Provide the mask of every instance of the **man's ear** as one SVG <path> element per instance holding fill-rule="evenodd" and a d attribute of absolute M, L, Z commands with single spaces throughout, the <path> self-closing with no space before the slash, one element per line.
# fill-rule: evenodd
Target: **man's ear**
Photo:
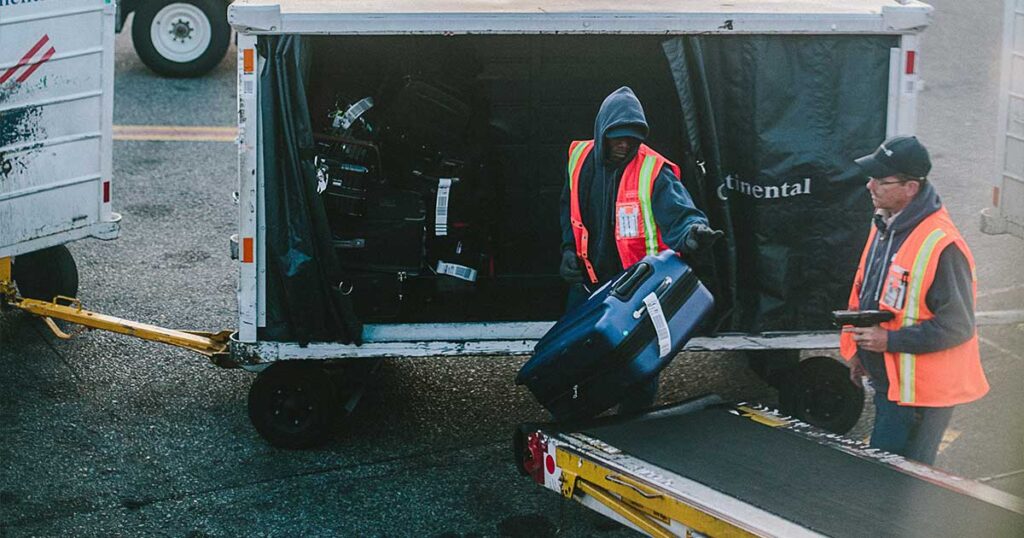
<path fill-rule="evenodd" d="M 922 183 L 918 181 L 909 181 L 907 184 L 911 191 L 911 198 L 915 197 L 921 191 L 922 187 Z"/>

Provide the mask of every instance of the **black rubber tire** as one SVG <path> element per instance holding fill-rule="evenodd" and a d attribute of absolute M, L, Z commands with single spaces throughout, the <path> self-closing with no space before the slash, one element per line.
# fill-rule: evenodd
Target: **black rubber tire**
<path fill-rule="evenodd" d="M 288 449 L 310 448 L 324 444 L 330 437 L 338 410 L 338 403 L 334 385 L 319 365 L 297 362 L 280 362 L 272 365 L 259 374 L 250 389 L 248 397 L 248 409 L 251 422 L 260 436 L 273 446 Z"/>
<path fill-rule="evenodd" d="M 749 366 L 760 378 L 774 387 L 779 388 L 788 380 L 788 376 L 800 362 L 800 351 L 789 349 L 773 349 L 769 350 L 747 350 L 745 354 Z"/>
<path fill-rule="evenodd" d="M 77 297 L 79 282 L 77 266 L 71 253 L 64 244 L 14 257 L 12 277 L 22 297 L 47 301 L 51 301 L 57 295 Z"/>
<path fill-rule="evenodd" d="M 788 382 L 783 384 L 779 390 L 780 407 L 782 411 L 810 424 L 837 434 L 845 434 L 856 425 L 862 413 L 864 404 L 864 390 L 849 380 L 849 369 L 838 361 L 830 357 L 820 356 L 806 359 L 800 362 L 792 372 Z"/>
<path fill-rule="evenodd" d="M 227 52 L 231 37 L 231 28 L 227 20 L 227 3 L 223 0 L 141 0 L 136 10 L 132 24 L 132 40 L 137 54 L 144 64 L 160 75 L 177 78 L 186 78 L 202 76 L 219 64 Z M 150 30 L 156 16 L 165 6 L 176 4 L 191 4 L 203 12 L 210 24 L 211 38 L 206 50 L 193 60 L 185 62 L 180 62 L 163 56 L 153 44 Z"/>

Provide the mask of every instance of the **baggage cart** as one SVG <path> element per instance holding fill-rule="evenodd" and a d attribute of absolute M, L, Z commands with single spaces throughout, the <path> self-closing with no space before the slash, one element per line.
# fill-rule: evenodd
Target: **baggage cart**
<path fill-rule="evenodd" d="M 49 300 L 56 295 L 75 296 L 78 285 L 77 267 L 65 244 L 88 236 L 106 240 L 118 237 L 120 215 L 112 210 L 112 130 L 114 75 L 114 42 L 115 6 L 108 0 L 50 0 L 43 2 L 0 2 L 0 263 L 9 266 L 12 256 L 14 277 L 25 296 Z"/>
<path fill-rule="evenodd" d="M 458 4 L 407 2 L 275 2 L 239 0 L 229 8 L 229 20 L 238 35 L 239 125 L 239 323 L 230 345 L 232 363 L 262 371 L 249 401 L 253 418 L 276 412 L 265 387 L 327 390 L 320 368 L 332 361 L 386 357 L 528 354 L 562 312 L 548 297 L 559 295 L 557 285 L 557 203 L 568 140 L 586 137 L 601 97 L 627 81 L 642 89 L 649 121 L 663 111 L 678 124 L 659 123 L 653 133 L 675 132 L 651 143 L 676 146 L 680 161 L 692 156 L 690 170 L 717 171 L 719 184 L 707 183 L 695 197 L 711 205 L 752 204 L 769 214 L 810 190 L 843 185 L 844 196 L 863 197 L 863 184 L 849 169 L 832 170 L 831 177 L 804 177 L 792 169 L 771 186 L 721 168 L 729 156 L 716 156 L 709 123 L 698 124 L 714 95 L 697 87 L 704 68 L 716 68 L 714 54 L 728 55 L 721 44 L 734 39 L 757 54 L 769 54 L 774 47 L 796 47 L 802 58 L 821 57 L 817 67 L 826 70 L 860 64 L 864 77 L 837 70 L 825 84 L 837 93 L 871 79 L 849 102 L 867 101 L 872 128 L 851 128 L 836 151 L 837 163 L 867 152 L 887 135 L 915 132 L 919 33 L 930 23 L 931 7 L 917 1 L 775 2 L 649 2 L 640 6 L 609 2 L 510 4 L 485 0 Z M 285 153 L 267 153 L 273 139 L 298 136 L 323 124 L 317 102 L 333 101 L 334 92 L 351 92 L 337 118 L 371 118 L 366 98 L 392 67 L 400 75 L 416 74 L 451 84 L 468 77 L 481 87 L 492 120 L 484 135 L 510 162 L 524 156 L 499 198 L 518 211 L 496 211 L 506 250 L 525 254 L 474 282 L 483 314 L 466 295 L 435 297 L 431 303 L 411 303 L 419 285 L 435 275 L 396 273 L 376 277 L 380 292 L 373 306 L 406 300 L 406 318 L 350 324 L 326 338 L 316 336 L 321 314 L 307 333 L 275 336 L 283 317 L 298 323 L 311 312 L 337 312 L 323 302 L 332 285 L 303 286 L 282 276 L 280 231 L 295 224 L 274 219 L 286 202 L 279 199 Z M 791 298 L 789 304 L 817 304 L 814 323 L 737 323 L 692 339 L 683 351 L 747 350 L 754 368 L 781 388 L 784 404 L 807 420 L 843 432 L 859 418 L 864 395 L 848 381 L 845 366 L 831 358 L 806 351 L 837 347 L 837 333 L 823 318 L 844 299 L 865 235 L 871 206 L 863 198 L 840 212 L 854 222 L 822 281 L 833 287 L 830 297 Z M 280 287 L 309 300 L 289 313 Z M 754 310 L 771 308 L 771 284 L 759 293 Z M 714 226 L 729 218 L 719 209 L 705 206 Z M 333 289 L 355 297 L 361 293 L 342 280 Z M 516 309 L 516 296 L 538 297 L 536 304 Z M 811 286 L 789 283 L 787 293 L 814 293 Z M 711 288 L 719 305 L 730 303 L 720 285 Z M 608 64 L 596 68 L 592 51 L 597 49 Z M 289 111 L 302 110 L 300 121 L 290 124 Z M 268 419 L 260 430 L 264 437 L 281 438 L 267 429 Z M 749 226 L 776 227 L 770 219 Z M 667 77 L 651 83 L 644 73 Z M 542 241 L 548 250 L 537 249 L 531 241 Z M 307 99 L 282 103 L 300 93 Z M 443 309 L 449 300 L 457 309 Z"/>
<path fill-rule="evenodd" d="M 1021 86 L 1020 72 L 1024 67 L 1024 47 L 1022 38 L 1024 13 L 1016 1 L 1009 0 L 1005 1 L 1001 77 L 996 147 L 996 169 L 993 176 L 992 193 L 992 206 L 981 211 L 981 231 L 990 234 L 1010 234 L 1024 239 L 1024 90 Z"/>

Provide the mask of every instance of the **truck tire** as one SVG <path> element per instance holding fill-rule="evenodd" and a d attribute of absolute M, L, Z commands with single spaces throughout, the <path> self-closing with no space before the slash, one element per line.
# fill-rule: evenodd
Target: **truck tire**
<path fill-rule="evenodd" d="M 13 261 L 12 276 L 20 295 L 25 298 L 50 301 L 57 295 L 76 297 L 79 284 L 77 266 L 71 253 L 64 244 L 17 256 Z"/>
<path fill-rule="evenodd" d="M 136 9 L 132 29 L 132 40 L 138 56 L 153 72 L 170 77 L 197 77 L 209 72 L 224 58 L 229 45 L 231 29 L 227 21 L 227 3 L 222 0 L 142 0 Z"/>
<path fill-rule="evenodd" d="M 248 397 L 248 409 L 251 422 L 260 436 L 273 446 L 288 449 L 308 448 L 321 445 L 328 440 L 339 408 L 334 385 L 319 365 L 285 361 L 273 364 L 259 374 L 250 389 Z"/>
<path fill-rule="evenodd" d="M 780 386 L 779 391 L 780 407 L 782 411 L 810 424 L 837 434 L 845 434 L 856 425 L 862 413 L 864 402 L 864 390 L 850 382 L 848 368 L 833 358 L 825 356 L 819 356 L 802 360 L 791 373 L 788 381 Z"/>

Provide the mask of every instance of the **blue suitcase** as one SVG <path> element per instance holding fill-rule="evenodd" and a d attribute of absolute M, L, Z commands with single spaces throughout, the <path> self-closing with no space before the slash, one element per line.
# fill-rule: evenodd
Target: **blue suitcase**
<path fill-rule="evenodd" d="M 670 250 L 655 256 L 648 256 L 593 293 L 587 301 L 564 315 L 536 345 L 533 356 L 519 371 L 516 383 L 527 387 L 558 421 L 590 418 L 616 405 L 638 385 L 651 379 L 672 360 L 712 310 L 713 298 L 686 263 Z"/>

